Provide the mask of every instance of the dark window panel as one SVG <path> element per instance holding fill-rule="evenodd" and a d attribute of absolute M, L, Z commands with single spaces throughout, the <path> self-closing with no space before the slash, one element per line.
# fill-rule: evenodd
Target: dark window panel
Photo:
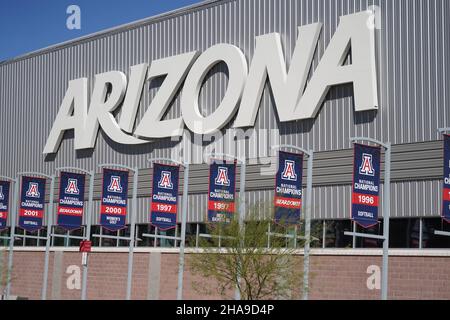
<path fill-rule="evenodd" d="M 175 241 L 171 239 L 157 239 L 157 246 L 162 247 L 174 247 Z M 158 230 L 158 235 L 169 236 L 175 236 L 175 228 L 172 229 L 164 231 Z"/>
<path fill-rule="evenodd" d="M 119 236 L 124 237 L 130 237 L 130 225 L 127 225 L 126 228 L 119 231 Z M 129 241 L 125 240 L 119 240 L 119 246 L 122 247 L 128 247 L 129 245 Z"/>
<path fill-rule="evenodd" d="M 37 239 L 33 239 L 27 238 L 25 240 L 25 246 L 38 246 L 38 242 Z M 31 236 L 38 236 L 38 231 L 35 231 L 29 232 L 27 230 L 25 234 Z"/>
<path fill-rule="evenodd" d="M 322 248 L 323 238 L 323 221 L 319 220 L 314 220 L 316 221 L 311 221 L 311 236 L 318 239 L 319 240 L 312 239 L 310 247 L 313 248 Z"/>
<path fill-rule="evenodd" d="M 54 246 L 68 246 L 68 239 L 66 240 L 65 238 L 57 237 L 53 237 L 52 241 L 53 245 Z M 68 232 L 64 229 L 58 226 L 54 226 L 53 229 L 53 233 L 59 235 L 66 235 L 67 233 Z M 67 242 L 67 245 L 66 244 Z"/>
<path fill-rule="evenodd" d="M 91 228 L 91 235 L 92 246 L 99 246 L 100 243 L 99 238 L 95 237 L 92 236 L 94 234 L 99 234 L 100 232 L 100 227 L 96 225 L 92 225 Z"/>
<path fill-rule="evenodd" d="M 102 238 L 101 241 L 101 246 L 104 247 L 116 247 L 117 245 L 117 241 L 116 239 L 106 238 Z M 116 236 L 117 236 L 117 231 L 111 231 L 107 229 L 103 228 L 101 228 L 102 232 L 103 235 Z"/>
<path fill-rule="evenodd" d="M 78 228 L 80 229 L 77 229 L 70 231 L 70 235 L 73 236 L 77 236 L 81 237 L 84 236 L 83 228 Z M 70 239 L 69 244 L 69 246 L 74 247 L 79 247 L 81 240 L 79 239 Z"/>
<path fill-rule="evenodd" d="M 1 231 L 0 232 L 0 236 L 3 237 L 9 237 L 10 235 L 9 231 L 10 229 L 11 228 L 7 228 Z M 9 244 L 9 240 L 7 239 L 0 239 L 0 244 L 3 246 L 8 246 Z"/>
<path fill-rule="evenodd" d="M 137 242 L 137 246 L 142 247 L 146 247 L 153 246 L 154 244 L 154 238 L 144 237 L 143 234 L 154 234 L 154 229 L 151 225 L 147 224 L 140 224 L 137 230 L 137 237 L 142 240 Z"/>
<path fill-rule="evenodd" d="M 344 232 L 348 231 L 352 231 L 352 222 L 349 220 L 330 220 L 332 221 L 327 221 L 326 226 L 326 248 L 352 248 L 353 237 L 344 235 Z"/>
<path fill-rule="evenodd" d="M 188 247 L 195 247 L 196 239 L 197 224 L 195 223 L 187 223 L 186 226 L 186 239 L 185 246 Z"/>
<path fill-rule="evenodd" d="M 446 236 L 435 235 L 434 232 L 437 231 L 441 231 L 450 232 L 450 224 L 446 222 L 440 218 L 428 218 L 423 220 L 423 240 L 424 248 L 450 248 L 450 237 Z"/>

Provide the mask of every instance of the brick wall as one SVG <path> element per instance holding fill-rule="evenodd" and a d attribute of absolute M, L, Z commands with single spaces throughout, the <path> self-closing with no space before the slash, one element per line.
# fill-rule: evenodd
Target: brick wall
<path fill-rule="evenodd" d="M 369 290 L 366 283 L 369 276 L 366 269 L 372 265 L 380 266 L 382 261 L 381 256 L 375 255 L 351 255 L 315 254 L 311 256 L 310 299 L 380 299 L 380 290 Z M 450 256 L 394 256 L 389 258 L 389 299 L 450 299 Z M 134 261 L 132 291 L 132 299 L 176 299 L 178 267 L 178 253 L 152 252 L 134 252 Z M 89 258 L 88 289 L 88 299 L 125 299 L 126 289 L 128 254 L 123 252 L 92 252 Z M 43 275 L 44 251 L 14 251 L 13 276 L 11 294 L 32 299 L 40 299 Z M 79 299 L 82 291 L 77 288 L 69 290 L 66 282 L 73 282 L 74 276 L 66 272 L 70 266 L 82 274 L 81 253 L 68 251 L 56 251 L 50 253 L 47 299 Z M 207 296 L 194 290 L 195 282 L 206 284 L 214 291 L 214 282 L 191 273 L 187 262 L 184 277 L 184 286 L 183 295 L 184 299 L 220 299 L 218 294 Z M 230 298 L 234 295 L 230 292 Z"/>

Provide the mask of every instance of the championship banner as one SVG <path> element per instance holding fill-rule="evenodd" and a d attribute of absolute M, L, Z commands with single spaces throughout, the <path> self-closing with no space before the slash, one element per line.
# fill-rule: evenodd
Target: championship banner
<path fill-rule="evenodd" d="M 209 180 L 208 205 L 208 222 L 215 222 L 230 223 L 233 215 L 235 212 L 235 193 L 236 171 L 236 163 L 230 164 L 219 164 L 214 162 L 210 165 Z"/>
<path fill-rule="evenodd" d="M 57 224 L 63 228 L 68 230 L 72 230 L 80 228 L 82 224 L 83 211 L 84 205 L 85 179 L 85 175 L 81 174 L 65 172 L 61 172 L 59 190 L 59 198 L 57 214 Z"/>
<path fill-rule="evenodd" d="M 111 231 L 116 231 L 125 228 L 126 221 L 127 207 L 128 181 L 129 171 L 106 169 L 103 169 L 103 177 L 102 196 L 100 214 L 100 225 Z"/>
<path fill-rule="evenodd" d="M 41 229 L 43 220 L 44 212 L 45 188 L 46 180 L 42 178 L 23 176 L 21 180 L 21 191 L 19 215 L 19 227 L 20 227 L 27 231 L 35 231 Z"/>
<path fill-rule="evenodd" d="M 278 170 L 276 175 L 276 179 L 274 203 L 274 217 L 275 223 L 281 223 L 289 225 L 299 224 L 300 220 L 302 201 L 302 188 L 303 154 L 297 154 L 279 151 L 279 159 Z"/>
<path fill-rule="evenodd" d="M 7 220 L 9 208 L 9 199 L 10 185 L 11 185 L 9 181 L 0 181 L 0 230 L 6 229 L 7 227 Z"/>
<path fill-rule="evenodd" d="M 153 170 L 153 179 L 152 186 L 150 223 L 161 230 L 168 230 L 176 227 L 177 221 L 178 200 L 179 178 L 179 166 L 167 165 L 155 163 Z"/>
<path fill-rule="evenodd" d="M 443 196 L 443 205 L 442 216 L 444 220 L 450 223 L 450 135 L 444 135 L 444 173 Z"/>
<path fill-rule="evenodd" d="M 375 147 L 358 144 L 354 144 L 354 163 L 353 174 L 352 197 L 352 204 L 351 219 L 364 228 L 372 227 L 378 223 L 379 188 L 380 182 L 380 157 L 381 151 L 380 147 Z"/>

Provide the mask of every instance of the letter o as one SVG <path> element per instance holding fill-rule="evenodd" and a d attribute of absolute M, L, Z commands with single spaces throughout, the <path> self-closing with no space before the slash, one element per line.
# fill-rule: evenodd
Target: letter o
<path fill-rule="evenodd" d="M 237 106 L 240 100 L 245 83 L 248 70 L 247 63 L 245 57 L 240 49 L 233 45 L 225 44 L 219 44 L 211 47 L 204 52 L 202 54 L 193 65 L 186 79 L 181 98 L 181 110 L 184 122 L 189 129 L 195 133 L 200 134 L 210 134 L 224 127 L 231 119 L 237 110 Z M 227 90 L 221 102 L 215 111 L 205 118 L 200 112 L 198 101 L 203 79 L 214 65 L 222 61 L 227 65 L 229 72 L 229 78 Z"/>

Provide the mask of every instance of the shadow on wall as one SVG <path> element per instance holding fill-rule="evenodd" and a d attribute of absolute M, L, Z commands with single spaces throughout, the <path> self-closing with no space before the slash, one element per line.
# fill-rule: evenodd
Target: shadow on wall
<path fill-rule="evenodd" d="M 349 83 L 343 85 L 332 87 L 327 94 L 323 104 L 321 105 L 320 109 L 324 108 L 324 103 L 331 101 L 340 100 L 344 98 L 351 98 L 351 104 L 353 119 L 354 124 L 357 125 L 371 123 L 376 117 L 379 111 L 375 110 L 374 111 L 356 112 L 354 109 L 354 95 L 353 84 Z M 283 124 L 279 129 L 281 135 L 290 134 L 299 134 L 310 133 L 314 125 L 318 118 L 317 116 L 315 119 L 308 119 L 297 121 L 288 122 Z M 270 91 L 270 97 L 271 105 L 274 106 L 275 102 L 271 89 Z M 280 123 L 278 116 L 276 116 L 278 125 Z"/>

